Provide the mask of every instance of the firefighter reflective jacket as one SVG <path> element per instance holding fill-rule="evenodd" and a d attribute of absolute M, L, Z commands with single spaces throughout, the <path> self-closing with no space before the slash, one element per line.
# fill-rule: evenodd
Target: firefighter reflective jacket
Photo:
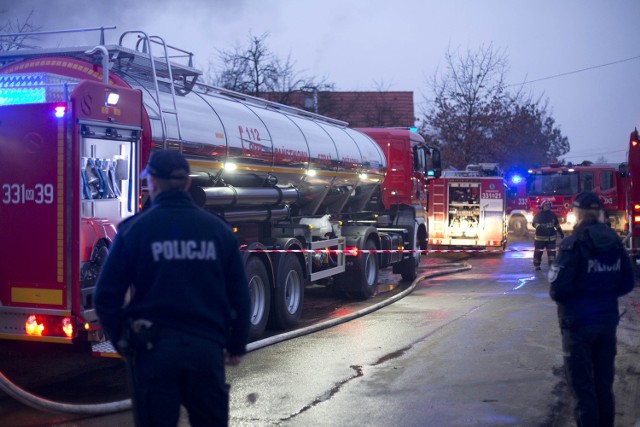
<path fill-rule="evenodd" d="M 550 210 L 541 210 L 533 219 L 532 224 L 535 229 L 535 240 L 540 241 L 556 241 L 556 232 L 562 239 L 565 235 L 561 229 L 557 216 Z"/>

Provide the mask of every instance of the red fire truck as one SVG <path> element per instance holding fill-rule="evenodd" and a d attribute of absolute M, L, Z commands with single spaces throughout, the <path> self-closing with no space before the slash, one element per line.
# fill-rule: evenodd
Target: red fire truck
<path fill-rule="evenodd" d="M 533 218 L 529 206 L 526 190 L 526 174 L 515 172 L 506 174 L 505 179 L 508 190 L 506 196 L 506 208 L 508 223 L 508 229 L 516 236 L 524 236 L 528 234 L 530 224 Z"/>
<path fill-rule="evenodd" d="M 153 149 L 179 150 L 188 158 L 193 174 L 192 198 L 200 205 L 223 216 L 234 227 L 242 250 L 251 293 L 251 336 L 260 337 L 268 322 L 276 329 L 295 326 L 301 314 L 305 284 L 323 282 L 341 292 L 365 298 L 374 294 L 380 268 L 391 267 L 406 280 L 415 278 L 420 251 L 427 245 L 426 188 L 429 176 L 439 174 L 439 154 L 409 129 L 350 129 L 344 122 L 199 83 L 201 72 L 191 66 L 191 53 L 167 45 L 163 39 L 138 31 L 124 32 L 116 44 L 104 45 L 104 28 L 81 31 L 99 30 L 102 36 L 98 45 L 50 48 L 0 52 L 0 191 L 0 338 L 72 343 L 83 340 L 98 343 L 104 340 L 94 310 L 92 298 L 94 284 L 120 221 L 138 211 L 145 203 L 145 188 L 138 175 Z M 186 65 L 168 58 L 186 54 Z"/>
<path fill-rule="evenodd" d="M 468 165 L 464 171 L 443 171 L 442 176 L 429 182 L 429 242 L 432 247 L 450 248 L 467 247 L 493 249 L 505 248 L 507 241 L 506 201 L 506 187 L 504 179 L 496 164 Z"/>
<path fill-rule="evenodd" d="M 626 195 L 627 199 L 626 212 L 627 210 L 628 234 L 624 240 L 628 248 L 633 259 L 637 263 L 640 258 L 639 250 L 640 248 L 640 157 L 640 140 L 637 128 L 630 134 L 628 153 L 628 174 L 629 178 Z"/>
<path fill-rule="evenodd" d="M 552 203 L 552 211 L 557 215 L 562 228 L 565 233 L 570 233 L 575 225 L 575 217 L 572 206 L 574 198 L 582 191 L 592 191 L 601 197 L 605 210 L 605 216 L 615 230 L 622 234 L 626 229 L 626 194 L 629 181 L 626 164 L 617 165 L 605 164 L 593 164 L 589 162 L 584 162 L 578 165 L 565 165 L 553 164 L 547 167 L 536 168 L 529 170 L 529 176 L 527 182 L 527 191 L 530 211 L 538 212 L 541 199 L 549 199 Z"/>

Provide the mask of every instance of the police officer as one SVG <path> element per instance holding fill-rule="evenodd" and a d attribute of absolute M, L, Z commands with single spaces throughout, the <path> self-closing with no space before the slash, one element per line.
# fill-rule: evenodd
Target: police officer
<path fill-rule="evenodd" d="M 535 230 L 534 249 L 533 263 L 536 270 L 540 270 L 544 250 L 546 249 L 548 262 L 551 266 L 556 257 L 556 237 L 564 238 L 564 234 L 560 226 L 557 216 L 551 210 L 551 201 L 548 199 L 543 199 L 540 205 L 541 209 L 532 220 L 532 224 Z"/>
<path fill-rule="evenodd" d="M 121 223 L 97 283 L 95 293 L 95 308 L 107 336 L 131 362 L 135 405 L 139 424 L 145 426 L 177 426 L 181 403 L 187 409 L 191 426 L 228 425 L 228 386 L 225 380 L 224 364 L 237 365 L 244 354 L 249 332 L 249 304 L 248 285 L 235 236 L 224 221 L 196 206 L 186 191 L 190 184 L 189 165 L 183 156 L 175 151 L 162 150 L 154 152 L 141 176 L 147 178 L 151 207 Z M 134 349 L 130 358 L 128 349 Z"/>
<path fill-rule="evenodd" d="M 617 234 L 603 222 L 603 206 L 598 196 L 590 191 L 577 195 L 573 206 L 577 221 L 573 234 L 561 242 L 559 257 L 549 271 L 550 296 L 557 304 L 564 356 L 565 374 L 575 398 L 574 414 L 578 426 L 613 426 L 615 409 L 613 390 L 614 372 L 614 361 L 616 353 L 616 330 L 619 319 L 618 298 L 634 288 L 634 277 L 630 260 Z"/>

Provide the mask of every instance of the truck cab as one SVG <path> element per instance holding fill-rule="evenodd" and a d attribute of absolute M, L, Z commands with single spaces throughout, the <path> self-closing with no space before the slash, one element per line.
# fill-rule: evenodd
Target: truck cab
<path fill-rule="evenodd" d="M 545 167 L 530 169 L 527 181 L 527 191 L 529 208 L 533 212 L 538 212 L 541 199 L 549 199 L 552 203 L 552 210 L 558 217 L 562 229 L 566 234 L 572 231 L 576 221 L 572 206 L 576 196 L 583 191 L 590 191 L 600 196 L 603 203 L 606 218 L 614 229 L 620 233 L 624 232 L 627 223 L 625 211 L 626 207 L 626 189 L 629 177 L 626 171 L 626 165 L 602 164 L 595 164 L 587 161 L 577 165 L 563 165 L 555 164 Z"/>

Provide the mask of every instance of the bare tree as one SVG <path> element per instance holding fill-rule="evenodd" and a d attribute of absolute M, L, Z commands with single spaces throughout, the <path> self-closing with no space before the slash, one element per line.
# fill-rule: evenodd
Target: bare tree
<path fill-rule="evenodd" d="M 459 168 L 471 163 L 482 162 L 498 162 L 504 167 L 511 166 L 515 163 L 526 163 L 532 159 L 531 151 L 539 151 L 538 160 L 545 161 L 567 152 L 569 145 L 567 140 L 556 127 L 546 108 L 519 89 L 511 93 L 507 91 L 506 78 L 508 63 L 506 54 L 490 45 L 462 54 L 457 51 L 448 50 L 445 55 L 446 71 L 442 74 L 436 72 L 428 82 L 432 95 L 426 99 L 427 106 L 422 123 L 421 130 L 430 141 L 441 146 L 443 160 L 449 164 Z"/>
<path fill-rule="evenodd" d="M 608 162 L 607 158 L 602 155 L 601 155 L 596 159 L 595 164 L 607 164 Z"/>
<path fill-rule="evenodd" d="M 7 51 L 20 49 L 26 47 L 30 47 L 25 43 L 36 38 L 27 34 L 26 33 L 37 31 L 41 28 L 34 25 L 30 22 L 33 15 L 33 10 L 28 13 L 25 19 L 13 18 L 0 23 L 0 51 Z M 6 14 L 6 11 L 0 11 L 0 15 Z M 9 36 L 2 36 L 2 34 L 14 34 Z"/>
<path fill-rule="evenodd" d="M 276 56 L 267 46 L 268 33 L 264 33 L 260 36 L 249 35 L 247 46 L 236 46 L 231 49 L 218 51 L 219 66 L 210 65 L 210 72 L 209 81 L 215 85 L 258 97 L 269 94 L 269 99 L 284 104 L 290 103 L 292 94 L 296 92 L 310 92 L 329 89 L 333 88 L 333 84 L 326 82 L 322 79 L 304 76 L 295 70 L 295 64 L 290 55 L 284 60 Z"/>

